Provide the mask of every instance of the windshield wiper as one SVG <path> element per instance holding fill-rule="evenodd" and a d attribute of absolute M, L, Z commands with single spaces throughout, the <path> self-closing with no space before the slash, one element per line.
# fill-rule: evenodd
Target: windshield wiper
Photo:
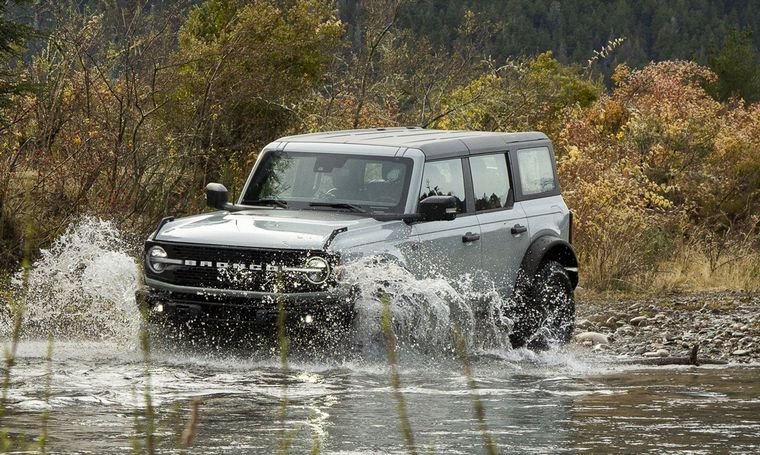
<path fill-rule="evenodd" d="M 254 205 L 272 205 L 277 206 L 283 208 L 287 208 L 287 201 L 275 198 L 263 198 L 251 201 L 250 200 L 249 204 Z"/>
<path fill-rule="evenodd" d="M 368 213 L 366 210 L 359 206 L 352 204 L 348 203 L 328 202 L 313 202 L 308 205 L 311 207 L 328 207 L 342 209 L 348 209 L 354 212 L 359 213 Z"/>

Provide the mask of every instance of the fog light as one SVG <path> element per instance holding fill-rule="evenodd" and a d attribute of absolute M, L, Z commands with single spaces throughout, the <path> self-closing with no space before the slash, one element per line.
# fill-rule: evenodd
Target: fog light
<path fill-rule="evenodd" d="M 154 306 L 154 311 L 159 313 L 163 312 L 164 308 L 162 304 L 159 303 Z"/>
<path fill-rule="evenodd" d="M 304 319 L 304 322 L 308 324 L 311 324 L 313 322 L 313 318 L 312 315 L 306 315 Z"/>

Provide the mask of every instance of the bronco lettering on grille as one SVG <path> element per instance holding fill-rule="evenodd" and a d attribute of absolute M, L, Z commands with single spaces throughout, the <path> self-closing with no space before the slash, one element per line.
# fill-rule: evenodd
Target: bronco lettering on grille
<path fill-rule="evenodd" d="M 183 260 L 183 265 L 193 267 L 214 267 L 218 269 L 225 269 L 232 268 L 238 270 L 243 270 L 260 271 L 265 270 L 269 272 L 276 272 L 281 267 L 283 271 L 303 272 L 322 271 L 319 269 L 315 269 L 300 267 L 296 267 L 280 266 L 272 264 L 255 264 L 220 262 L 187 260 Z"/>

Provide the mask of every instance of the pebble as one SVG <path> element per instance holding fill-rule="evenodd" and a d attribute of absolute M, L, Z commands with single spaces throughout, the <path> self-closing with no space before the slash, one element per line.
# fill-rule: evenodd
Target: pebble
<path fill-rule="evenodd" d="M 660 357 L 662 356 L 658 353 L 661 351 L 650 351 L 643 353 L 644 358 L 645 357 Z"/>
<path fill-rule="evenodd" d="M 646 324 L 648 319 L 647 316 L 638 316 L 630 320 L 630 324 L 634 326 L 639 326 L 642 322 Z"/>
<path fill-rule="evenodd" d="M 576 322 L 576 327 L 583 330 L 586 330 L 590 328 L 592 324 L 590 320 L 586 319 L 582 319 Z"/>
<path fill-rule="evenodd" d="M 642 299 L 589 302 L 580 301 L 577 307 L 578 318 L 576 341 L 597 350 L 602 349 L 616 355 L 658 357 L 674 355 L 683 357 L 695 345 L 699 345 L 701 355 L 706 358 L 727 360 L 734 362 L 760 361 L 760 292 L 696 292 L 674 297 L 657 297 Z M 595 337 L 607 337 L 607 343 L 603 343 L 603 338 Z M 584 333 L 595 333 L 590 338 Z M 717 313 L 711 308 L 721 308 Z M 732 299 L 739 299 L 732 305 Z"/>
<path fill-rule="evenodd" d="M 601 333 L 595 332 L 582 332 L 582 333 L 575 335 L 575 340 L 585 345 L 587 342 L 591 342 L 593 344 L 609 344 L 609 338 L 605 335 Z"/>

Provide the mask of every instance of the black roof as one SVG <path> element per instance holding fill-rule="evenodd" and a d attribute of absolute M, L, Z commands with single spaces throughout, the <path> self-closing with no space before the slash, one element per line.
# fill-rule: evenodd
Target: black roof
<path fill-rule="evenodd" d="M 443 130 L 437 130 L 407 127 L 363 129 L 324 132 L 283 137 L 277 140 L 281 142 L 326 143 L 389 146 L 404 148 L 412 148 L 421 150 L 427 158 L 439 158 L 503 150 L 508 144 L 549 139 L 542 132 L 517 132 L 513 133 Z"/>

